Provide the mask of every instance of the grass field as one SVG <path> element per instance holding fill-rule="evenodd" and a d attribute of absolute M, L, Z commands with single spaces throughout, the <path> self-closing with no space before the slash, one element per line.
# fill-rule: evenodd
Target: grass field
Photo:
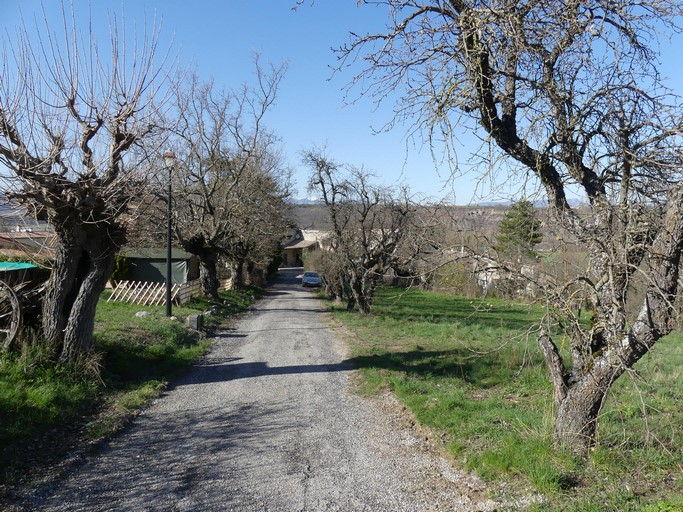
<path fill-rule="evenodd" d="M 214 327 L 227 317 L 245 309 L 257 298 L 256 289 L 221 292 L 222 305 L 211 305 L 205 300 L 196 300 L 173 310 L 176 320 L 166 319 L 164 306 L 146 307 L 116 302 L 107 303 L 105 294 L 98 304 L 95 331 L 95 354 L 80 368 L 65 368 L 46 362 L 39 349 L 31 349 L 20 355 L 6 356 L 0 359 L 0 484 L 22 478 L 28 468 L 37 460 L 63 456 L 63 451 L 71 449 L 74 442 L 80 443 L 105 437 L 117 430 L 131 413 L 164 389 L 169 380 L 192 364 L 207 348 L 208 342 L 189 335 L 185 325 L 185 318 L 191 314 L 201 313 L 212 307 L 215 313 L 206 319 L 207 328 Z M 143 310 L 149 312 L 148 316 L 137 318 L 134 313 Z"/>
<path fill-rule="evenodd" d="M 335 317 L 355 333 L 356 341 L 352 342 L 353 357 L 362 374 L 361 393 L 375 393 L 387 389 L 393 391 L 422 424 L 434 429 L 458 464 L 492 482 L 506 481 L 520 489 L 529 488 L 545 496 L 537 510 L 599 511 L 645 510 L 650 511 L 683 510 L 683 366 L 683 337 L 677 335 L 666 338 L 631 372 L 616 383 L 602 411 L 599 442 L 586 462 L 553 447 L 551 440 L 553 409 L 552 391 L 532 327 L 543 313 L 539 307 L 499 300 L 474 300 L 424 291 L 380 288 L 372 315 L 366 316 L 335 310 Z"/>

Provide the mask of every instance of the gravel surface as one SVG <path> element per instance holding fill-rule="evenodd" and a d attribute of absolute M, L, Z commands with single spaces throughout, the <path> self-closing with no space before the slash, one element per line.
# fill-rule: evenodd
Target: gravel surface
<path fill-rule="evenodd" d="M 210 353 L 194 369 L 135 419 L 129 428 L 69 470 L 59 481 L 48 482 L 26 494 L 13 510 L 80 511 L 432 511 L 443 510 L 470 511 L 501 510 L 506 507 L 487 498 L 482 484 L 472 476 L 461 474 L 433 450 L 431 444 L 390 395 L 369 399 L 353 395 L 350 381 L 354 372 L 346 360 L 345 343 L 328 328 L 329 317 L 314 294 L 301 288 L 294 272 L 285 270 L 263 300 L 233 328 L 220 333 Z"/>

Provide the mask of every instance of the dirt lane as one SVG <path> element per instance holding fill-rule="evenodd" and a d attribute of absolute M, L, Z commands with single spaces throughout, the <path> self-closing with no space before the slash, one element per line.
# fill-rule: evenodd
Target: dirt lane
<path fill-rule="evenodd" d="M 443 459 L 431 455 L 424 442 L 406 425 L 392 399 L 364 399 L 349 391 L 350 368 L 343 343 L 327 327 L 328 316 L 312 293 L 300 288 L 294 272 L 282 272 L 279 281 L 235 329 L 222 332 L 207 358 L 139 416 L 127 430 L 72 469 L 63 481 L 34 490 L 23 505 L 23 510 L 70 511 L 370 511 L 495 510 L 497 504 L 481 497 L 479 482 L 456 472 Z"/>

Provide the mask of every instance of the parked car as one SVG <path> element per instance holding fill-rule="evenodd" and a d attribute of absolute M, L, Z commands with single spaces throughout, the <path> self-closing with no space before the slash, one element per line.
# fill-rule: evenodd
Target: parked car
<path fill-rule="evenodd" d="M 316 272 L 311 271 L 307 271 L 303 273 L 302 282 L 302 287 L 321 287 L 322 281 L 320 275 Z"/>

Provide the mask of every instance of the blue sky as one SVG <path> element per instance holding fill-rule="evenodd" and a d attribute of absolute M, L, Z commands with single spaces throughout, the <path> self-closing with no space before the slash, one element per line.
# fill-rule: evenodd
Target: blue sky
<path fill-rule="evenodd" d="M 331 49 L 348 41 L 350 31 L 361 32 L 383 27 L 387 18 L 383 10 L 366 6 L 357 8 L 355 0 L 307 0 L 297 11 L 291 10 L 296 0 L 114 0 L 73 0 L 77 10 L 86 12 L 90 4 L 95 19 L 105 19 L 107 12 L 125 13 L 126 20 L 150 24 L 154 16 L 162 20 L 163 45 L 172 45 L 172 52 L 178 53 L 180 65 L 187 66 L 193 63 L 202 77 L 213 77 L 219 86 L 236 87 L 253 75 L 253 55 L 258 52 L 264 61 L 278 64 L 287 60 L 289 68 L 281 87 L 279 98 L 266 123 L 280 136 L 287 160 L 294 169 L 299 198 L 306 195 L 307 170 L 300 163 L 300 152 L 315 146 L 325 148 L 329 156 L 338 161 L 364 166 L 378 175 L 378 180 L 385 184 L 406 183 L 414 192 L 435 198 L 446 196 L 460 204 L 468 203 L 476 193 L 487 200 L 508 199 L 505 188 L 496 196 L 490 196 L 486 183 L 477 185 L 472 177 L 465 176 L 452 183 L 448 183 L 449 170 L 444 166 L 437 170 L 427 147 L 415 142 L 406 143 L 407 127 L 398 127 L 387 133 L 374 134 L 391 118 L 391 103 L 378 108 L 367 100 L 345 106 L 343 88 L 352 78 L 351 72 L 333 75 L 331 69 L 337 60 Z M 40 8 L 41 0 L 0 0 L 0 24 L 10 33 L 20 20 L 20 12 L 29 20 Z M 459 161 L 463 163 L 480 146 L 474 137 L 464 132 L 460 136 Z M 674 87 L 683 83 L 676 51 L 666 51 L 665 74 L 674 75 Z M 43 0 L 49 14 L 60 6 L 59 0 Z M 676 91 L 683 94 L 683 86 Z"/>

